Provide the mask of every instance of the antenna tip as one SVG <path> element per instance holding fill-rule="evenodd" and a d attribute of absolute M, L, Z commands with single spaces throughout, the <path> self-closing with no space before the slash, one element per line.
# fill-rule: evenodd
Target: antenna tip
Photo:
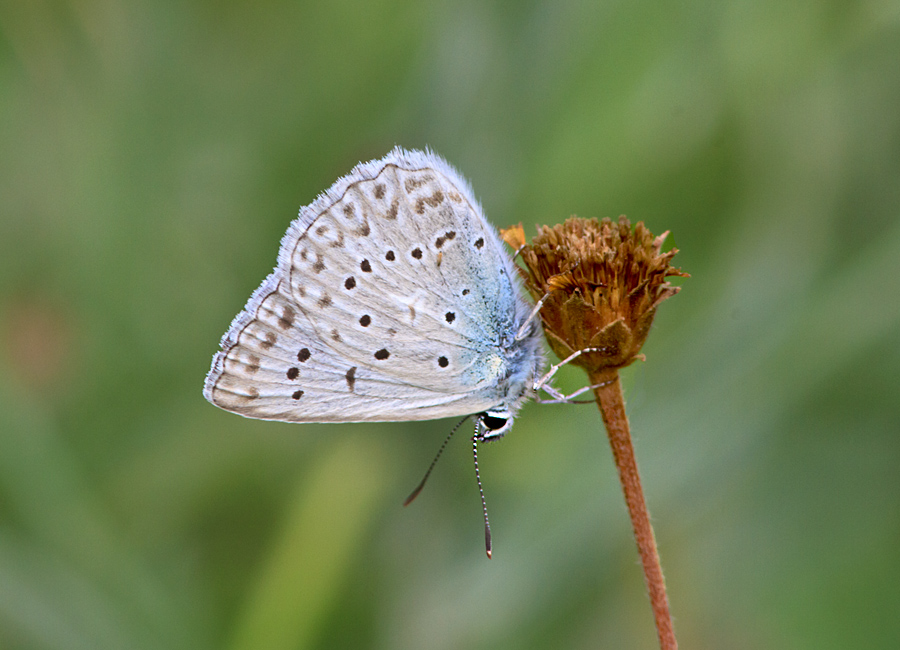
<path fill-rule="evenodd" d="M 427 473 L 425 477 L 422 481 L 415 489 L 405 500 L 403 503 L 403 507 L 407 506 L 415 500 L 422 490 L 426 481 L 428 477 Z"/>
<path fill-rule="evenodd" d="M 492 551 L 489 547 L 486 551 L 487 558 L 490 559 L 492 558 Z"/>

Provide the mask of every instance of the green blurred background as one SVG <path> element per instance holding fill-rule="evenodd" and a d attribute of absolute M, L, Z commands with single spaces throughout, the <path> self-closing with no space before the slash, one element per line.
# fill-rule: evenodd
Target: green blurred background
<path fill-rule="evenodd" d="M 468 176 L 495 225 L 556 223 L 571 215 L 640 219 L 681 250 L 674 262 L 692 274 L 677 297 L 662 305 L 642 363 L 624 373 L 628 406 L 681 647 L 709 649 L 900 648 L 900 152 L 900 4 L 896 0 L 685 2 L 326 2 L 37 1 L 0 3 L 0 647 L 14 649 L 655 648 L 656 638 L 626 512 L 598 414 L 592 406 L 527 406 L 506 440 L 483 448 L 481 462 L 495 538 L 494 560 L 484 559 L 480 508 L 466 438 L 455 440 L 417 503 L 402 509 L 452 422 L 293 426 L 247 420 L 211 407 L 200 391 L 219 337 L 275 262 L 279 239 L 298 209 L 359 161 L 381 156 L 395 145 L 434 148 Z M 568 369 L 559 384 L 569 391 L 583 384 L 578 370 Z"/>

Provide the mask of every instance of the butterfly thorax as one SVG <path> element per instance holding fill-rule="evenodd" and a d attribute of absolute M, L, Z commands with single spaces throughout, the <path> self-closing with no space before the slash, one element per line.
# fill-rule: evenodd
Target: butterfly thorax
<path fill-rule="evenodd" d="M 497 400 L 496 409 L 508 412 L 512 417 L 516 414 L 524 402 L 534 396 L 534 386 L 536 378 L 541 375 L 545 361 L 539 323 L 535 320 L 527 324 L 525 334 L 520 338 L 515 337 L 524 324 L 531 307 L 517 295 L 516 316 L 505 330 L 500 333 L 498 344 L 483 353 L 480 363 L 475 365 L 488 372 L 483 379 L 486 385 L 491 386 Z"/>

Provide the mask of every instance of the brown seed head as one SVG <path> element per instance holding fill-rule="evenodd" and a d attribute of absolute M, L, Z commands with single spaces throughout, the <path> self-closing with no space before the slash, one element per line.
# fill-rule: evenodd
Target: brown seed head
<path fill-rule="evenodd" d="M 690 277 L 670 264 L 677 248 L 661 254 L 661 248 L 668 231 L 655 238 L 641 221 L 633 228 L 624 215 L 618 221 L 572 218 L 555 227 L 542 226 L 530 245 L 526 243 L 522 224 L 501 231 L 504 241 L 519 252 L 526 269 L 519 268 L 528 289 L 536 301 L 548 295 L 541 311 L 544 330 L 551 348 L 562 359 L 576 351 L 588 348 L 601 348 L 599 352 L 586 353 L 572 361 L 593 373 L 606 369 L 623 368 L 638 359 L 658 305 L 681 290 L 665 281 L 668 276 Z"/>

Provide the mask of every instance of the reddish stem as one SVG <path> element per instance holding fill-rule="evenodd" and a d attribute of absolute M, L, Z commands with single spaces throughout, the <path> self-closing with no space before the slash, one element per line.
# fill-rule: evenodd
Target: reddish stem
<path fill-rule="evenodd" d="M 591 385 L 600 385 L 594 391 L 608 435 L 632 523 L 636 542 L 642 563 L 659 639 L 661 650 L 677 650 L 677 643 L 670 614 L 663 576 L 653 530 L 644 498 L 633 448 L 618 372 L 614 370 L 605 370 L 590 374 Z"/>

